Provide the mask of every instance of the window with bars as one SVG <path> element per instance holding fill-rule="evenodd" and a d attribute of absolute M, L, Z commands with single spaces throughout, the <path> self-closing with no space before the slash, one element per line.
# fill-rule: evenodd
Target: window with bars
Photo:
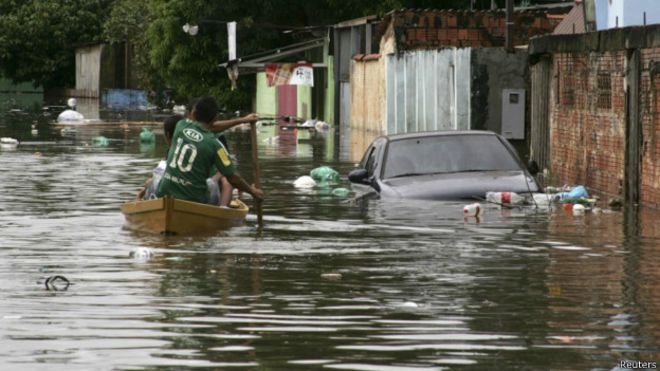
<path fill-rule="evenodd" d="M 560 101 L 561 105 L 565 106 L 570 107 L 574 106 L 575 100 L 574 85 L 574 74 L 571 68 L 566 68 L 563 72 L 560 84 Z"/>
<path fill-rule="evenodd" d="M 599 73 L 597 79 L 597 88 L 598 93 L 597 102 L 597 107 L 603 109 L 611 109 L 612 105 L 611 80 L 610 74 L 606 73 Z"/>

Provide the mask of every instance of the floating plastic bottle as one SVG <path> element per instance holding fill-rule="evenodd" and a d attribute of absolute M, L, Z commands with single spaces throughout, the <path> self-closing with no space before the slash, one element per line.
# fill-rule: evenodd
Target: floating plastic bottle
<path fill-rule="evenodd" d="M 473 216 L 478 217 L 480 214 L 481 209 L 481 205 L 478 203 L 475 203 L 464 206 L 463 211 L 464 217 L 469 217 Z"/>
<path fill-rule="evenodd" d="M 525 197 L 513 192 L 486 192 L 486 200 L 489 202 L 501 204 L 511 204 L 516 205 L 525 203 L 526 199 Z"/>

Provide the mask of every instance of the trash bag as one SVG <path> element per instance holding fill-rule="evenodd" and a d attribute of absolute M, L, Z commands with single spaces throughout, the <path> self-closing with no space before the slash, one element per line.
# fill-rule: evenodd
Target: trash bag
<path fill-rule="evenodd" d="M 140 134 L 140 142 L 143 143 L 151 143 L 155 142 L 155 137 L 154 133 L 144 126 Z"/>
<path fill-rule="evenodd" d="M 91 139 L 92 143 L 92 144 L 96 146 L 105 147 L 109 145 L 109 139 L 103 136 L 98 136 Z"/>
<path fill-rule="evenodd" d="M 310 175 L 316 182 L 321 183 L 325 182 L 332 183 L 338 183 L 340 179 L 339 173 L 335 170 L 331 168 L 326 166 L 322 166 L 314 169 L 310 173 Z"/>
<path fill-rule="evenodd" d="M 299 188 L 312 188 L 316 186 L 316 182 L 312 177 L 308 176 L 302 176 L 300 177 L 294 181 L 294 187 Z"/>

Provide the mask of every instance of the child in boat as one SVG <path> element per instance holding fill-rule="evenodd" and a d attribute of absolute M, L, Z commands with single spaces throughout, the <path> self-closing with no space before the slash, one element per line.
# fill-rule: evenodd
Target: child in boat
<path fill-rule="evenodd" d="M 137 200 L 148 199 L 152 199 L 156 198 L 156 191 L 161 178 L 165 171 L 166 167 L 166 160 L 162 159 L 152 173 L 152 177 L 146 180 L 144 185 L 138 193 L 136 198 Z M 181 115 L 172 115 L 165 119 L 163 123 L 164 136 L 167 147 L 169 149 L 171 144 L 171 140 L 177 123 L 185 118 Z"/>
<path fill-rule="evenodd" d="M 182 120 L 177 123 L 172 140 L 172 146 L 169 150 L 166 169 L 160 181 L 156 194 L 159 197 L 170 195 L 180 199 L 203 203 L 208 203 L 206 179 L 210 168 L 215 167 L 221 174 L 225 176 L 230 184 L 242 191 L 249 193 L 257 199 L 263 198 L 263 191 L 255 187 L 248 185 L 242 177 L 238 175 L 225 147 L 213 134 L 210 129 L 217 114 L 218 107 L 214 97 L 202 97 L 196 102 L 192 112 L 193 120 Z M 240 123 L 256 121 L 256 116 L 248 119 L 242 118 Z"/>

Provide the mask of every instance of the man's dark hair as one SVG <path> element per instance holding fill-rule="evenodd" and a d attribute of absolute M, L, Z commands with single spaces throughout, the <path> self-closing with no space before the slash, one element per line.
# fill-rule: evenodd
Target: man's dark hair
<path fill-rule="evenodd" d="M 205 96 L 198 99 L 194 107 L 195 120 L 207 124 L 211 123 L 217 115 L 218 111 L 218 105 L 215 99 L 209 96 Z"/>
<path fill-rule="evenodd" d="M 187 117 L 190 117 L 190 114 L 193 110 L 199 98 L 194 98 L 190 99 L 186 106 L 186 111 L 185 113 Z"/>
<path fill-rule="evenodd" d="M 173 115 L 168 117 L 164 120 L 163 125 L 164 134 L 167 138 L 172 139 L 176 125 L 180 120 L 184 119 L 185 118 L 181 115 L 176 114 L 178 115 Z"/>

